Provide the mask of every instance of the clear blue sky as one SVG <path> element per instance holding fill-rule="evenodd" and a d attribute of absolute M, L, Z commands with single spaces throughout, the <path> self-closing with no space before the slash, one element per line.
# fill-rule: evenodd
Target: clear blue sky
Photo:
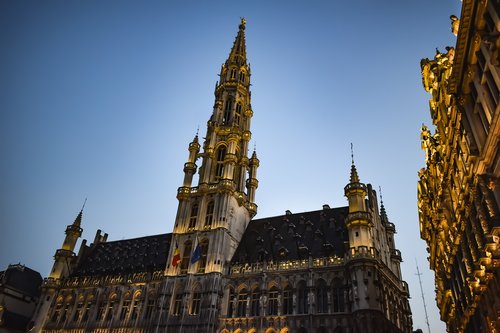
<path fill-rule="evenodd" d="M 424 241 L 420 240 L 416 199 L 417 172 L 424 164 L 424 154 L 420 149 L 420 125 L 430 122 L 427 93 L 422 89 L 419 62 L 422 57 L 433 57 L 436 49 L 455 44 L 455 38 L 450 32 L 450 14 L 460 15 L 460 0 L 384 1 L 224 1 L 60 1 L 0 1 L 0 268 L 19 261 L 47 276 L 52 264 L 52 256 L 63 240 L 65 227 L 73 221 L 87 197 L 83 221 L 83 237 L 92 242 L 97 228 L 106 231 L 112 240 L 171 232 L 177 207 L 176 190 L 181 184 L 188 145 L 199 127 L 203 137 L 214 101 L 214 84 L 235 38 L 241 15 L 247 18 L 247 50 L 252 69 L 253 138 L 261 163 L 258 173 L 260 184 L 257 193 L 258 217 L 319 209 L 326 203 L 333 207 L 347 205 L 342 191 L 349 178 L 351 141 L 354 145 L 356 164 L 362 181 L 381 188 L 390 220 L 397 225 L 396 243 L 403 255 L 402 272 L 410 287 L 414 328 L 426 328 L 415 264 L 416 259 L 421 268 L 432 332 L 444 331 L 434 300 L 433 274 L 428 268 Z"/>

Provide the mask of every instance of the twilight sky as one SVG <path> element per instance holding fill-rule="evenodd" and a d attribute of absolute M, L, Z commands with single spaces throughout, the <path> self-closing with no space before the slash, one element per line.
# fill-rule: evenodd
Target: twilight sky
<path fill-rule="evenodd" d="M 256 197 L 260 217 L 280 215 L 288 209 L 295 213 L 320 209 L 326 203 L 333 207 L 347 205 L 342 189 L 349 181 L 351 141 L 361 181 L 381 188 L 389 219 L 397 225 L 396 246 L 403 252 L 402 277 L 409 283 L 414 327 L 427 331 L 415 263 L 420 265 L 432 332 L 444 331 L 434 299 L 433 272 L 429 271 L 425 242 L 420 239 L 416 198 L 417 171 L 425 165 L 419 137 L 421 123 L 430 124 L 427 93 L 422 88 L 419 63 L 421 58 L 433 57 L 436 49 L 455 44 L 455 37 L 450 33 L 450 14 L 460 15 L 460 0 L 382 1 L 216 1 L 5 1 L 0 4 L 0 270 L 19 261 L 46 276 L 50 271 L 55 250 L 61 246 L 66 225 L 71 224 L 85 201 L 82 236 L 91 242 L 98 228 L 115 240 L 171 232 L 177 208 L 176 189 L 182 184 L 184 163 L 188 156 L 187 148 L 198 127 L 203 138 L 214 101 L 214 90 L 221 64 L 225 61 L 235 38 L 241 15 L 246 18 L 247 55 L 252 69 L 253 138 L 250 147 L 256 146 L 261 165 L 258 171 L 259 186 Z"/>

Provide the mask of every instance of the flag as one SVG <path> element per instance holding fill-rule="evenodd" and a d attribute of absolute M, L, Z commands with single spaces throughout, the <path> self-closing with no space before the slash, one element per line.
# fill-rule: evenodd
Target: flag
<path fill-rule="evenodd" d="M 174 253 L 174 255 L 172 259 L 172 266 L 175 267 L 179 264 L 180 260 L 181 260 L 180 251 L 178 247 L 178 245 L 176 242 L 176 247 Z"/>
<path fill-rule="evenodd" d="M 199 243 L 197 239 L 197 244 L 194 251 L 193 252 L 191 259 L 191 264 L 193 264 L 197 262 L 197 261 L 201 259 L 201 248 Z"/>

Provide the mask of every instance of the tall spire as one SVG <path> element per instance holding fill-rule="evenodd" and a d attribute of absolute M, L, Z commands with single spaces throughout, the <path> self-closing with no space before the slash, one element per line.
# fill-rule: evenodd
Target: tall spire
<path fill-rule="evenodd" d="M 359 183 L 360 181 L 355 165 L 354 160 L 353 148 L 353 144 L 351 142 L 351 161 L 352 163 L 351 167 L 351 171 L 350 182 L 353 183 Z"/>
<path fill-rule="evenodd" d="M 246 50 L 245 33 L 244 33 L 246 22 L 245 18 L 241 18 L 241 22 L 239 26 L 239 30 L 228 58 L 225 65 L 235 64 L 241 66 L 246 64 Z"/>
<path fill-rule="evenodd" d="M 387 214 L 383 203 L 383 199 L 382 194 L 381 187 L 379 186 L 380 203 L 380 213 L 382 222 L 385 223 L 389 222 Z"/>

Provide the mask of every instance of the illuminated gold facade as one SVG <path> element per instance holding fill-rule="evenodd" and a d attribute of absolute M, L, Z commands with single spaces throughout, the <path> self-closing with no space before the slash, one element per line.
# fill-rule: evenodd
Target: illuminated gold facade
<path fill-rule="evenodd" d="M 452 15 L 452 30 L 457 36 L 456 47 L 447 47 L 445 53 L 437 52 L 433 60 L 423 59 L 421 64 L 424 89 L 431 94 L 430 111 L 435 132 L 423 125 L 421 134 L 422 147 L 426 155 L 426 167 L 419 171 L 418 201 L 421 237 L 428 243 L 430 268 L 435 271 L 436 299 L 441 318 L 446 323 L 448 332 L 500 332 L 500 118 L 500 62 L 500 2 L 496 0 L 464 0 L 460 19 Z"/>
<path fill-rule="evenodd" d="M 188 147 L 189 155 L 184 167 L 184 184 L 177 190 L 178 208 L 172 233 L 117 241 L 107 241 L 107 235 L 98 231 L 93 242 L 89 246 L 84 239 L 77 255 L 74 247 L 81 234 L 81 211 L 73 224 L 68 226 L 62 248 L 56 252 L 53 271 L 44 283 L 42 301 L 38 306 L 34 330 L 49 333 L 64 332 L 79 333 L 132 332 L 241 333 L 411 333 L 412 325 L 408 285 L 402 279 L 400 265 L 402 258 L 394 239 L 397 227 L 388 219 L 383 203 L 379 205 L 377 196 L 371 185 L 362 183 L 353 161 L 350 180 L 343 190 L 349 204 L 343 207 L 331 208 L 327 205 L 316 211 L 293 213 L 289 211 L 280 216 L 253 219 L 257 211 L 255 193 L 258 186 L 257 171 L 260 162 L 255 151 L 249 154 L 250 122 L 253 115 L 250 90 L 250 67 L 247 63 L 245 39 L 245 21 L 243 20 L 228 58 L 221 68 L 220 81 L 216 85 L 214 106 L 202 145 L 197 134 Z"/>

